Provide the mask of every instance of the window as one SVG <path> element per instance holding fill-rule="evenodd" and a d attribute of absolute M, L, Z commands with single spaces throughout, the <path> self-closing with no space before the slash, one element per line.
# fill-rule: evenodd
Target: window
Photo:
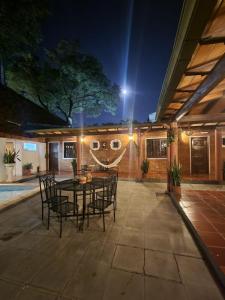
<path fill-rule="evenodd" d="M 33 152 L 37 151 L 37 145 L 34 143 L 24 143 L 24 150 L 29 151 L 33 151 Z"/>
<path fill-rule="evenodd" d="M 222 137 L 222 147 L 225 147 L 225 137 Z"/>
<path fill-rule="evenodd" d="M 91 150 L 99 150 L 100 148 L 100 142 L 96 140 L 92 140 L 94 141 L 91 141 L 90 146 Z"/>
<path fill-rule="evenodd" d="M 76 148 L 76 143 L 74 142 L 64 142 L 64 151 L 63 149 L 64 157 L 62 158 L 67 159 L 72 159 L 77 157 Z"/>
<path fill-rule="evenodd" d="M 119 150 L 121 147 L 121 141 L 119 139 L 115 139 L 111 141 L 110 144 L 112 150 Z"/>
<path fill-rule="evenodd" d="M 147 158 L 167 158 L 167 139 L 147 139 L 146 142 L 146 148 Z"/>

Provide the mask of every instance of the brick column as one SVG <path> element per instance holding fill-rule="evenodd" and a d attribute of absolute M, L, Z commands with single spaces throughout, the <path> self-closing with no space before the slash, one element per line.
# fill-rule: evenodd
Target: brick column
<path fill-rule="evenodd" d="M 174 161 L 178 162 L 178 129 L 177 124 L 176 122 L 172 122 L 170 125 L 170 130 L 167 131 L 167 137 L 168 137 L 170 132 L 173 132 L 175 137 L 175 140 L 171 143 L 168 145 L 167 152 L 167 167 L 169 170 L 171 166 L 174 162 Z M 168 175 L 167 176 L 167 191 L 170 192 L 170 179 Z"/>
<path fill-rule="evenodd" d="M 45 156 L 46 162 L 46 170 L 48 173 L 49 169 L 49 146 L 48 148 L 49 145 L 47 141 L 46 142 L 46 152 Z"/>
<path fill-rule="evenodd" d="M 137 138 L 138 154 L 138 165 L 137 163 L 138 167 L 137 174 L 137 179 L 140 180 L 142 179 L 141 165 L 143 160 L 143 147 L 142 140 L 143 140 L 141 131 L 139 130 L 141 129 L 138 129 L 137 134 Z"/>
<path fill-rule="evenodd" d="M 217 128 L 216 130 L 215 128 L 215 180 L 217 180 L 220 184 L 223 180 L 223 168 L 222 151 L 222 134 L 221 130 Z"/>

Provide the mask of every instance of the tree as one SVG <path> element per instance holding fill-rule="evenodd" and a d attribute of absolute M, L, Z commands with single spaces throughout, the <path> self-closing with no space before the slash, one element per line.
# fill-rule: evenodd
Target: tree
<path fill-rule="evenodd" d="M 16 90 L 20 89 L 26 92 L 33 101 L 37 102 L 43 107 L 57 112 L 64 116 L 68 123 L 72 124 L 72 117 L 73 113 L 84 112 L 88 115 L 92 116 L 96 116 L 100 115 L 102 111 L 106 111 L 115 114 L 119 99 L 120 89 L 116 84 L 112 84 L 103 71 L 102 66 L 96 58 L 90 55 L 85 54 L 80 51 L 79 43 L 75 42 L 61 41 L 54 50 L 46 50 L 46 56 L 42 62 L 35 57 L 30 56 L 23 58 L 12 68 L 9 76 L 11 84 Z"/>
<path fill-rule="evenodd" d="M 47 0 L 19 0 L 13 1 L 5 0 L 1 0 L 0 5 L 0 51 L 1 81 L 3 85 L 5 82 L 5 70 L 9 63 L 15 61 L 16 58 L 24 55 L 30 52 L 37 47 L 41 39 L 40 26 L 41 22 L 48 14 L 47 4 Z"/>

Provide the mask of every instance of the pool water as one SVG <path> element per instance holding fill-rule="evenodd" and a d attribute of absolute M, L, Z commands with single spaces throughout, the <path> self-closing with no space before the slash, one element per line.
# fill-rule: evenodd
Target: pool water
<path fill-rule="evenodd" d="M 16 185 L 0 185 L 0 201 L 8 200 L 24 194 L 25 195 L 30 191 L 35 188 L 34 186 Z"/>

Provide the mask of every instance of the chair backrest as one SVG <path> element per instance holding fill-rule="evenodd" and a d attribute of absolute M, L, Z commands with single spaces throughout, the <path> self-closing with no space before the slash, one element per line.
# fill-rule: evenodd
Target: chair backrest
<path fill-rule="evenodd" d="M 39 176 L 39 178 L 40 192 L 42 201 L 48 200 L 56 196 L 56 192 L 55 185 L 56 184 L 55 179 L 55 175 L 53 174 L 44 174 L 46 175 Z"/>
<path fill-rule="evenodd" d="M 112 198 L 116 196 L 117 186 L 117 179 L 116 175 L 111 175 L 111 176 L 107 178 L 104 182 L 104 183 L 103 191 L 105 198 L 106 196 L 108 201 L 112 201 Z"/>

